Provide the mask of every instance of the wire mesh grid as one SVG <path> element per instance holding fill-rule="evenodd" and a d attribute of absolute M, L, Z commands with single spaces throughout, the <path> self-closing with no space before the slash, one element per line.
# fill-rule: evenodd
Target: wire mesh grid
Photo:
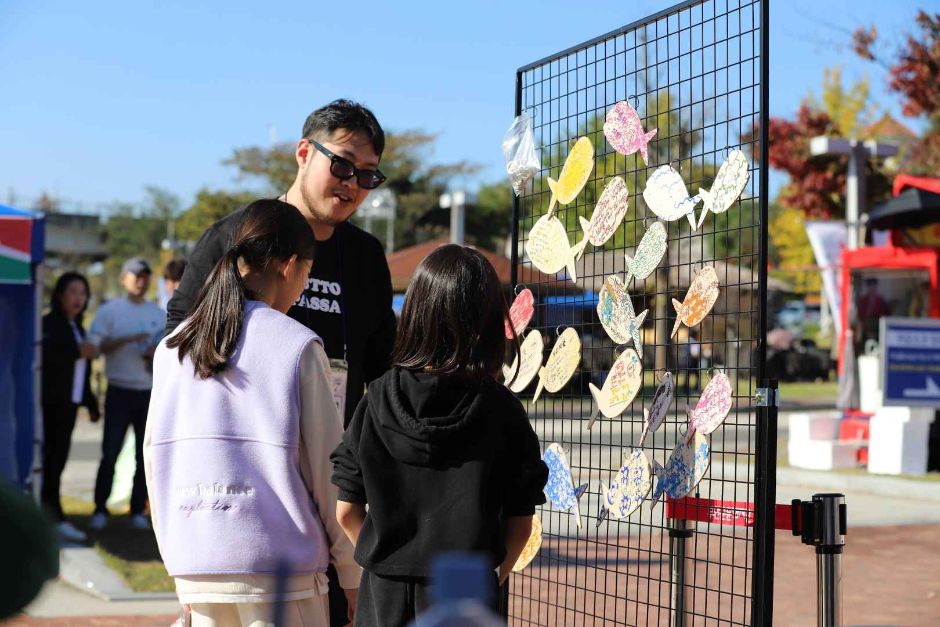
<path fill-rule="evenodd" d="M 561 330 L 574 326 L 582 340 L 582 362 L 570 384 L 532 404 L 532 385 L 521 394 L 544 447 L 555 441 L 567 451 L 575 485 L 589 484 L 579 504 L 583 527 L 577 528 L 575 516 L 546 504 L 538 511 L 544 530 L 541 551 L 529 567 L 512 579 L 508 609 L 510 625 L 666 625 L 675 619 L 670 573 L 670 529 L 680 526 L 649 498 L 628 518 L 599 520 L 600 482 L 607 482 L 627 451 L 639 444 L 644 410 L 650 407 L 660 369 L 674 373 L 675 396 L 664 426 L 647 437 L 642 450 L 663 465 L 686 428 L 686 406 L 693 406 L 716 368 L 731 378 L 733 407 L 723 426 L 709 436 L 712 457 L 707 474 L 690 496 L 754 504 L 758 433 L 754 394 L 762 369 L 763 249 L 767 229 L 761 218 L 766 206 L 760 126 L 764 101 L 766 47 L 762 0 L 709 0 L 688 2 L 518 70 L 516 111 L 531 115 L 542 168 L 516 203 L 514 218 L 513 278 L 533 291 L 537 309 L 531 326 L 546 336 L 546 356 Z M 742 194 L 726 213 L 710 214 L 694 232 L 684 218 L 667 224 L 668 252 L 657 270 L 644 281 L 635 278 L 628 286 L 636 312 L 649 310 L 643 326 L 643 388 L 619 419 L 600 418 L 589 432 L 586 427 L 594 406 L 586 384 L 600 385 L 619 349 L 605 332 L 596 314 L 597 294 L 608 274 L 623 275 L 625 262 L 655 217 L 641 198 L 647 178 L 657 166 L 669 164 L 678 170 L 692 195 L 711 186 L 718 168 L 734 147 L 743 151 L 749 160 L 749 179 Z M 551 196 L 546 177 L 556 178 L 576 138 L 590 137 L 595 150 L 595 165 L 587 185 L 571 204 L 555 209 L 573 244 L 584 236 L 577 217 L 590 218 L 596 200 L 613 176 L 622 176 L 629 190 L 629 208 L 622 224 L 604 248 L 588 247 L 577 267 L 576 284 L 563 271 L 553 277 L 537 272 L 525 252 L 528 231 L 547 210 Z M 689 524 L 686 618 L 697 624 L 750 624 L 755 572 L 755 528 L 701 522 Z M 617 101 L 633 103 L 646 129 L 659 128 L 649 145 L 648 167 L 638 154 L 623 156 L 612 149 L 601 132 L 605 116 Z M 694 273 L 705 264 L 715 266 L 721 289 L 716 306 L 700 325 L 670 337 L 676 314 L 671 299 L 682 301 Z"/>

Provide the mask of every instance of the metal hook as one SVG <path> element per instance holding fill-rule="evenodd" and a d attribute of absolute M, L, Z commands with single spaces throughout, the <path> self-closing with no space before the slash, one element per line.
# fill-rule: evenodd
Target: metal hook
<path fill-rule="evenodd" d="M 561 333 L 560 328 L 561 330 L 561 325 L 557 325 L 559 326 L 556 326 L 556 337 L 560 337 Z"/>
<path fill-rule="evenodd" d="M 514 295 L 518 296 L 521 290 L 519 289 L 526 289 L 526 288 L 525 284 L 517 284 L 514 290 Z"/>
<path fill-rule="evenodd" d="M 530 111 L 532 114 L 530 117 L 534 118 L 536 114 L 537 116 L 538 110 L 538 105 L 529 105 L 523 109 L 521 112 L 528 115 Z"/>
<path fill-rule="evenodd" d="M 665 368 L 661 368 L 656 373 L 660 375 L 659 378 L 660 382 L 664 380 L 666 377 L 670 375 L 670 372 Z"/>
<path fill-rule="evenodd" d="M 634 110 L 638 110 L 639 106 L 639 98 L 636 94 L 632 94 L 628 96 L 627 97 L 628 102 L 629 100 L 633 99 L 635 103 L 633 106 Z"/>

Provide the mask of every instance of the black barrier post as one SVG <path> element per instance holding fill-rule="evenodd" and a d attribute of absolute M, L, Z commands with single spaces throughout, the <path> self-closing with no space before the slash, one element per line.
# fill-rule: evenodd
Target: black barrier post
<path fill-rule="evenodd" d="M 687 545 L 693 534 L 693 530 L 689 528 L 688 522 L 684 519 L 674 519 L 673 526 L 669 529 L 670 547 L 670 567 L 671 585 L 670 608 L 670 627 L 685 627 L 691 624 L 688 610 L 687 593 L 687 569 L 688 561 L 687 557 L 688 549 Z"/>
<path fill-rule="evenodd" d="M 813 495 L 812 501 L 801 501 L 797 499 L 792 502 L 793 535 L 800 536 L 804 544 L 815 546 L 817 559 L 816 569 L 817 575 L 817 623 L 819 627 L 834 627 L 843 625 L 842 596 L 842 556 L 847 528 L 847 513 L 844 494 L 835 493 L 822 493 Z"/>

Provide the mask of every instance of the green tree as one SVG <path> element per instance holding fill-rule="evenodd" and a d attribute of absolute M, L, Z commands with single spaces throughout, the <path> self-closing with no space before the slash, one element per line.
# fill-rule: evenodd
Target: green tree
<path fill-rule="evenodd" d="M 176 222 L 176 237 L 184 241 L 195 241 L 214 223 L 257 198 L 257 193 L 245 191 L 212 191 L 206 188 L 201 188 L 197 193 L 194 202 L 179 218 Z"/>
<path fill-rule="evenodd" d="M 143 203 L 136 205 L 128 203 L 114 203 L 107 212 L 107 218 L 103 225 L 103 237 L 108 257 L 104 263 L 104 285 L 107 292 L 113 295 L 120 293 L 119 284 L 120 268 L 128 258 L 139 256 L 145 258 L 155 269 L 159 267 L 162 243 L 172 232 L 172 225 L 179 211 L 180 201 L 175 195 L 158 187 L 150 186 L 145 189 L 146 197 Z"/>

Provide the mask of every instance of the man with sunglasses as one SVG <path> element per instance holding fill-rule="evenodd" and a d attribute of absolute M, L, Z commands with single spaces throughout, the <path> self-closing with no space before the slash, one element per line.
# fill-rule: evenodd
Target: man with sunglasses
<path fill-rule="evenodd" d="M 306 218 L 317 239 L 315 258 L 304 292 L 288 314 L 321 336 L 331 365 L 335 403 L 347 426 L 368 382 L 387 371 L 397 323 L 391 307 L 392 288 L 388 266 L 379 240 L 347 221 L 371 191 L 386 180 L 378 168 L 385 142 L 384 132 L 369 108 L 347 100 L 337 100 L 313 112 L 307 119 L 294 153 L 298 168 L 294 184 L 279 198 L 295 206 Z M 238 210 L 210 227 L 193 249 L 180 283 L 168 305 L 167 334 L 187 317 L 208 274 L 231 245 L 232 237 L 243 211 Z M 332 626 L 346 624 L 345 600 L 331 576 L 330 602 Z M 358 586 L 358 567 L 339 569 L 339 583 L 353 602 Z"/>

